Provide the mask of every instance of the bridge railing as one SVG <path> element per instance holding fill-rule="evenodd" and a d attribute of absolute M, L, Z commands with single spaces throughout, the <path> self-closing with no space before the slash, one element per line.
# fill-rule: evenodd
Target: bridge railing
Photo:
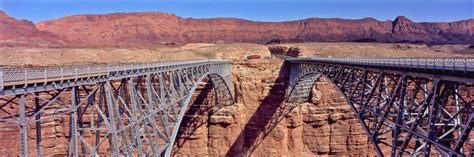
<path fill-rule="evenodd" d="M 299 58 L 297 59 L 288 59 L 288 61 L 293 62 L 321 62 L 343 64 L 355 65 L 370 66 L 374 66 L 396 68 L 406 68 L 424 70 L 441 70 L 445 71 L 470 72 L 474 72 L 474 58 Z"/>
<path fill-rule="evenodd" d="M 77 80 L 82 78 L 102 76 L 108 76 L 117 72 L 122 71 L 136 70 L 154 68 L 178 66 L 197 64 L 212 62 L 223 62 L 230 63 L 230 61 L 220 60 L 189 60 L 185 61 L 164 61 L 144 63 L 111 64 L 89 65 L 67 66 L 54 67 L 32 68 L 26 68 L 22 69 L 14 68 L 8 68 L 0 69 L 0 90 L 3 90 L 5 86 L 16 85 L 25 85 L 33 83 L 45 83 L 53 81 Z"/>

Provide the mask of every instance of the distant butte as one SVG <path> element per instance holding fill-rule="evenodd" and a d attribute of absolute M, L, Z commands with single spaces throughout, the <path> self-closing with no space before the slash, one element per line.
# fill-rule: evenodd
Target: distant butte
<path fill-rule="evenodd" d="M 67 44 L 71 46 L 142 46 L 168 43 L 225 42 L 272 43 L 289 42 L 392 42 L 438 44 L 474 44 L 474 19 L 451 22 L 414 22 L 403 16 L 398 17 L 393 21 L 380 21 L 370 18 L 355 20 L 332 18 L 328 19 L 316 18 L 284 22 L 259 22 L 233 18 L 214 18 L 204 19 L 182 18 L 172 14 L 153 12 L 146 12 L 142 13 L 119 13 L 99 15 L 75 15 L 37 23 L 35 28 L 28 22 L 24 22 L 25 27 L 15 27 L 4 22 L 11 18 L 3 14 L 0 18 L 2 33 L 0 37 L 9 36 L 5 31 L 10 32 L 24 29 L 34 33 L 36 38 L 56 44 Z M 23 33 L 16 33 L 26 38 L 32 37 Z"/>

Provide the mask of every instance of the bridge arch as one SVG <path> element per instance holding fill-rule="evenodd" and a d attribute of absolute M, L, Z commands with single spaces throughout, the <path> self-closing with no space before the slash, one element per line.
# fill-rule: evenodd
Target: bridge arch
<path fill-rule="evenodd" d="M 166 71 L 158 73 L 153 73 L 146 76 L 149 88 L 151 88 L 151 93 L 155 93 L 155 96 L 151 95 L 152 102 L 159 103 L 158 105 L 168 109 L 167 116 L 161 116 L 161 121 L 166 121 L 163 124 L 163 130 L 168 129 L 167 137 L 163 137 L 164 151 L 161 153 L 166 156 L 171 156 L 172 150 L 177 137 L 178 133 L 180 127 L 187 108 L 191 105 L 190 102 L 192 97 L 200 83 L 207 77 L 211 82 L 216 95 L 216 105 L 220 107 L 228 106 L 234 104 L 234 100 L 230 78 L 230 64 L 207 64 L 205 65 L 197 66 L 188 68 L 184 68 L 170 71 Z M 170 117 L 174 117 L 174 119 L 170 121 Z"/>
<path fill-rule="evenodd" d="M 231 105 L 235 104 L 234 103 L 233 95 L 229 85 L 229 81 L 226 81 L 223 76 L 217 73 L 210 72 L 203 75 L 198 79 L 196 79 L 200 81 L 196 81 L 189 92 L 189 94 L 186 98 L 186 100 L 182 103 L 185 104 L 181 108 L 178 122 L 176 123 L 174 128 L 173 133 L 170 137 L 171 140 L 170 140 L 168 148 L 166 149 L 165 156 L 171 156 L 174 146 L 180 127 L 182 124 L 183 117 L 185 116 L 186 109 L 191 106 L 190 102 L 192 97 L 200 83 L 202 83 L 205 78 L 208 78 L 211 83 L 215 93 L 216 97 L 216 106 L 219 107 L 223 107 Z"/>

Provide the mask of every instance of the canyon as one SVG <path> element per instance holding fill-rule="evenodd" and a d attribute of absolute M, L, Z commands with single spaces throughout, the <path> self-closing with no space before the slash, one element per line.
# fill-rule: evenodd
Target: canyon
<path fill-rule="evenodd" d="M 375 156 L 374 152 L 368 139 L 344 98 L 330 81 L 324 78 L 318 81 L 313 88 L 310 102 L 302 104 L 288 104 L 284 102 L 288 83 L 287 68 L 282 60 L 271 58 L 266 44 L 275 44 L 284 46 L 301 48 L 303 57 L 472 57 L 474 50 L 467 45 L 445 45 L 429 46 L 433 44 L 474 44 L 474 19 L 451 22 L 414 22 L 402 15 L 393 20 L 380 21 L 370 18 L 354 20 L 342 19 L 324 19 L 314 18 L 284 22 L 260 22 L 231 18 L 220 18 L 202 19 L 182 18 L 172 14 L 151 12 L 145 13 L 119 13 L 100 15 L 76 15 L 35 23 L 25 20 L 17 20 L 0 11 L 0 49 L 0 67 L 31 67 L 91 64 L 131 63 L 165 60 L 192 59 L 229 59 L 233 61 L 232 80 L 237 104 L 223 108 L 212 114 L 208 112 L 213 106 L 213 96 L 208 85 L 202 85 L 188 111 L 186 122 L 182 126 L 173 152 L 175 156 L 318 156 L 325 155 L 348 156 Z M 69 129 L 67 116 L 44 121 L 41 136 L 46 137 L 42 143 L 43 156 L 65 155 Z M 18 127 L 0 126 L 0 156 L 17 156 L 19 152 Z M 35 145 L 34 136 L 34 125 L 30 125 L 28 134 L 30 146 Z M 242 56 L 257 55 L 267 59 L 242 60 Z M 30 153 L 34 154 L 36 150 L 31 148 Z M 62 106 L 52 106 L 53 110 Z M 13 111 L 16 106 L 9 106 Z M 99 150 L 103 153 L 108 150 Z"/>
<path fill-rule="evenodd" d="M 375 155 L 366 135 L 352 113 L 351 109 L 342 95 L 338 93 L 337 88 L 326 79 L 322 79 L 315 84 L 313 91 L 313 97 L 309 103 L 299 104 L 288 104 L 284 103 L 285 92 L 288 84 L 288 78 L 286 74 L 288 69 L 281 60 L 254 60 L 246 62 L 235 62 L 233 68 L 233 79 L 237 104 L 221 109 L 212 115 L 208 115 L 207 112 L 189 112 L 195 121 L 186 121 L 189 125 L 181 128 L 182 133 L 175 145 L 175 156 L 309 156 L 332 155 L 351 155 L 360 156 Z"/>

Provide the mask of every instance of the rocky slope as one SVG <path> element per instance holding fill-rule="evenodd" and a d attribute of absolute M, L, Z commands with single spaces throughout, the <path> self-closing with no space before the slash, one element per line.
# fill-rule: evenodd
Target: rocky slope
<path fill-rule="evenodd" d="M 380 21 L 370 18 L 355 20 L 339 19 L 335 18 L 327 19 L 313 18 L 301 20 L 284 22 L 259 22 L 230 18 L 220 18 L 202 19 L 182 18 L 168 13 L 147 12 L 145 13 L 119 13 L 100 15 L 79 15 L 41 22 L 36 25 L 38 29 L 51 32 L 68 40 L 76 46 L 106 46 L 151 45 L 174 42 L 180 43 L 197 42 L 219 42 L 217 41 L 264 43 L 273 42 L 328 41 L 389 42 L 408 42 L 438 44 L 474 44 L 474 19 L 451 22 L 428 23 L 424 22 L 420 23 L 414 22 L 403 16 L 398 17 L 393 21 Z"/>
<path fill-rule="evenodd" d="M 26 47 L 44 47 L 46 46 L 51 47 L 62 46 L 66 44 L 66 42 L 52 33 L 45 31 L 39 31 L 31 21 L 23 20 L 17 20 L 8 16 L 4 12 L 0 11 L 0 47 L 14 47 L 19 46 Z"/>

